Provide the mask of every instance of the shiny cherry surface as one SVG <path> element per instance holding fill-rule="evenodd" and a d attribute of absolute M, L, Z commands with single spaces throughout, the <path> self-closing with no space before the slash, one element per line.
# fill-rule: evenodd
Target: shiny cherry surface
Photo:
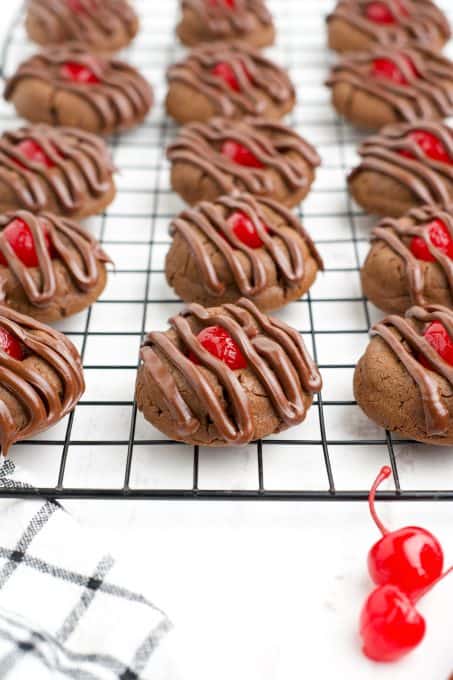
<path fill-rule="evenodd" d="M 443 324 L 437 321 L 435 321 L 428 325 L 424 332 L 424 337 L 446 363 L 453 367 L 453 341 Z M 427 368 L 431 368 L 431 365 L 424 355 L 420 355 L 418 358 L 420 362 Z"/>
<path fill-rule="evenodd" d="M 20 341 L 7 329 L 0 325 L 0 350 L 4 352 L 16 360 L 21 361 L 24 359 L 24 353 L 22 345 Z"/>
<path fill-rule="evenodd" d="M 387 4 L 379 0 L 377 0 L 367 4 L 365 11 L 365 16 L 372 22 L 385 25 L 391 25 L 397 23 L 397 19 L 390 9 Z M 407 10 L 401 1 L 396 3 L 401 15 L 408 16 Z"/>
<path fill-rule="evenodd" d="M 225 363 L 231 370 L 239 370 L 247 367 L 247 362 L 236 342 L 226 330 L 219 326 L 212 326 L 204 329 L 199 333 L 197 337 L 201 345 L 211 354 Z M 199 364 L 198 358 L 191 352 L 189 357 L 194 363 Z"/>
<path fill-rule="evenodd" d="M 264 168 L 263 163 L 247 148 L 241 144 L 233 140 L 227 140 L 222 144 L 221 153 L 235 163 L 242 166 L 258 169 Z"/>
<path fill-rule="evenodd" d="M 245 213 L 238 211 L 232 215 L 228 220 L 228 223 L 236 237 L 247 246 L 253 249 L 257 249 L 263 247 L 263 242 L 259 235 L 256 227 L 252 220 Z M 263 224 L 263 228 L 267 231 L 269 231 L 268 227 Z"/>
<path fill-rule="evenodd" d="M 451 165 L 453 161 L 441 140 L 431 133 L 424 130 L 413 130 L 408 136 L 409 139 L 416 143 L 426 156 L 432 160 Z M 414 158 L 414 154 L 410 151 L 406 150 L 402 150 L 398 153 L 409 158 Z"/>
<path fill-rule="evenodd" d="M 370 512 L 378 528 L 382 534 L 382 538 L 373 546 L 368 555 L 368 569 L 373 582 L 377 585 L 392 584 L 399 587 L 402 591 L 411 597 L 419 597 L 441 576 L 444 560 L 442 548 L 437 540 L 430 532 L 418 527 L 406 527 L 391 532 L 387 530 L 378 517 L 375 508 L 375 494 L 382 481 L 390 476 L 391 472 L 390 468 L 386 466 L 381 470 L 372 487 L 369 498 Z"/>
<path fill-rule="evenodd" d="M 33 162 L 44 166 L 48 168 L 56 167 L 53 161 L 47 156 L 38 143 L 31 139 L 25 139 L 15 146 L 16 150 L 20 151 L 27 159 Z M 24 167 L 18 160 L 15 160 L 16 163 Z"/>
<path fill-rule="evenodd" d="M 446 224 L 441 219 L 436 219 L 427 226 L 430 242 L 437 248 L 444 253 L 451 259 L 453 259 L 453 240 Z M 427 244 L 423 238 L 417 236 L 412 238 L 410 245 L 410 249 L 412 253 L 417 259 L 428 262 L 434 262 L 435 258 L 430 251 Z"/>
<path fill-rule="evenodd" d="M 60 72 L 62 77 L 73 82 L 83 84 L 97 84 L 100 82 L 98 78 L 90 68 L 82 64 L 74 62 L 67 62 L 61 66 Z"/>
<path fill-rule="evenodd" d="M 360 622 L 360 633 L 362 640 L 364 654 L 372 660 L 382 662 L 392 662 L 397 661 L 417 647 L 423 640 L 426 630 L 426 624 L 424 619 L 419 613 L 407 595 L 396 586 L 391 584 L 387 584 L 378 587 L 370 595 L 366 601 L 361 613 Z"/>
<path fill-rule="evenodd" d="M 385 58 L 374 59 L 372 66 L 372 73 L 373 77 L 391 81 L 396 84 L 405 86 L 409 84 L 409 82 L 404 74 L 393 60 Z M 420 75 L 411 59 L 404 55 L 400 56 L 405 59 L 408 69 L 412 76 L 417 77 Z"/>
<path fill-rule="evenodd" d="M 214 76 L 220 78 L 228 85 L 230 89 L 236 92 L 241 92 L 241 86 L 237 77 L 232 67 L 228 63 L 224 62 L 220 62 L 214 66 L 211 72 Z M 241 62 L 242 69 L 246 77 L 250 80 L 249 76 L 245 67 Z"/>
<path fill-rule="evenodd" d="M 27 224 L 20 218 L 16 218 L 6 226 L 2 233 L 12 248 L 19 260 L 28 268 L 37 267 L 39 263 L 36 247 L 31 230 Z M 53 249 L 48 232 L 45 229 L 44 236 L 46 246 L 51 257 L 57 256 Z M 0 264 L 7 267 L 7 262 L 3 254 L 0 251 Z"/>
<path fill-rule="evenodd" d="M 213 7 L 226 7 L 232 9 L 236 8 L 235 7 L 235 0 L 206 0 L 209 5 Z"/>

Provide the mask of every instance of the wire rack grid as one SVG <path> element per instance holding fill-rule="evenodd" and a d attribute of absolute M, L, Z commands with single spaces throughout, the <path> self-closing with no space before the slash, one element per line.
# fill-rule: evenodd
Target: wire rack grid
<path fill-rule="evenodd" d="M 165 149 L 177 131 L 163 111 L 166 68 L 184 53 L 174 38 L 178 1 L 136 0 L 142 20 L 142 32 L 125 56 L 145 73 L 155 87 L 157 104 L 141 129 L 109 141 L 118 169 L 118 197 L 105 214 L 87 221 L 87 226 L 101 241 L 117 265 L 103 296 L 87 311 L 57 325 L 75 342 L 83 357 L 88 390 L 74 412 L 54 428 L 13 448 L 14 461 L 25 470 L 32 489 L 0 489 L 0 497 L 38 495 L 56 498 L 331 500 L 365 500 L 370 482 L 380 465 L 391 464 L 393 479 L 382 497 L 393 500 L 453 500 L 453 458 L 447 451 L 412 443 L 386 433 L 368 420 L 353 401 L 352 384 L 354 365 L 367 344 L 369 326 L 380 314 L 362 296 L 358 271 L 368 248 L 369 231 L 373 221 L 350 202 L 346 187 L 346 171 L 355 164 L 359 135 L 334 114 L 324 82 L 331 58 L 326 47 L 324 18 L 334 2 L 327 0 L 269 0 L 278 28 L 278 43 L 268 53 L 289 69 L 298 91 L 298 104 L 288 122 L 316 145 L 324 161 L 311 194 L 299 209 L 300 217 L 314 238 L 324 258 L 327 268 L 306 297 L 277 314 L 299 330 L 312 350 L 324 377 L 324 387 L 303 425 L 243 448 L 212 450 L 171 442 L 144 421 L 133 400 L 139 346 L 146 330 L 166 328 L 167 320 L 181 305 L 165 282 L 164 261 L 169 242 L 168 222 L 184 205 L 170 189 Z M 35 49 L 25 39 L 22 12 L 15 19 L 3 48 L 3 72 L 6 76 Z M 0 128 L 13 128 L 19 124 L 7 103 L 0 103 Z"/>

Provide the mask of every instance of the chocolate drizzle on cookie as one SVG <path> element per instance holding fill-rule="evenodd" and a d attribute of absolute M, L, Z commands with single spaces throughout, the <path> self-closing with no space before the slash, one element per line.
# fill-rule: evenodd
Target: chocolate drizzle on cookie
<path fill-rule="evenodd" d="M 439 305 L 432 305 L 424 308 L 416 306 L 407 311 L 405 317 L 393 315 L 374 325 L 371 332 L 373 336 L 380 336 L 404 366 L 419 388 L 423 404 L 426 424 L 426 431 L 428 435 L 441 435 L 448 431 L 449 425 L 449 411 L 442 399 L 441 388 L 433 373 L 434 372 L 445 379 L 453 389 L 453 367 L 443 360 L 423 336 L 423 332 L 426 325 L 435 321 L 442 323 L 449 335 L 453 338 L 453 312 L 447 308 Z M 432 367 L 432 371 L 425 368 L 416 357 L 423 356 Z"/>
<path fill-rule="evenodd" d="M 377 241 L 382 241 L 404 260 L 411 299 L 412 303 L 418 305 L 424 305 L 425 273 L 429 264 L 418 259 L 413 255 L 410 249 L 411 240 L 415 237 L 423 239 L 438 266 L 443 270 L 453 300 L 453 262 L 446 253 L 435 246 L 430 239 L 429 228 L 433 220 L 441 220 L 446 226 L 453 240 L 453 218 L 451 213 L 434 206 L 427 206 L 422 208 L 413 210 L 408 213 L 408 220 L 384 219 L 372 232 L 372 240 Z"/>
<path fill-rule="evenodd" d="M 19 440 L 36 434 L 54 424 L 74 408 L 84 391 L 85 387 L 80 357 L 71 342 L 62 334 L 30 318 L 17 313 L 0 305 L 0 325 L 12 334 L 24 346 L 25 356 L 23 361 L 16 360 L 0 349 L 0 386 L 14 397 L 21 406 L 21 415 L 13 413 L 6 399 L 0 399 L 0 441 L 2 454 L 6 455 L 12 444 Z M 61 384 L 59 390 L 48 378 L 46 368 L 53 371 Z"/>
<path fill-rule="evenodd" d="M 57 30 L 65 34 L 62 41 L 74 40 L 97 47 L 98 35 L 108 39 L 119 30 L 125 31 L 132 39 L 137 31 L 137 17 L 130 4 L 125 0 L 77 0 L 82 10 L 74 11 L 67 0 L 30 0 L 28 8 L 29 16 L 38 21 L 48 35 L 49 43 L 53 42 L 52 38 Z"/>
<path fill-rule="evenodd" d="M 266 111 L 269 98 L 276 105 L 283 107 L 295 100 L 295 92 L 286 72 L 264 57 L 260 51 L 241 43 L 217 43 L 213 46 L 207 45 L 194 49 L 185 60 L 170 67 L 167 77 L 170 83 L 181 83 L 206 96 L 214 106 L 218 115 L 230 118 L 238 114 L 260 116 Z M 222 79 L 211 72 L 218 63 L 228 64 L 239 86 L 239 91 L 234 90 Z"/>
<path fill-rule="evenodd" d="M 327 82 L 327 86 L 334 87 L 345 82 L 357 90 L 367 93 L 390 105 L 401 120 L 411 122 L 420 119 L 444 118 L 453 114 L 453 62 L 427 49 L 412 49 L 394 51 L 385 51 L 381 49 L 348 55 L 335 65 Z M 374 76 L 371 72 L 374 60 L 384 59 L 393 62 L 408 84 L 398 84 L 390 79 Z M 414 68 L 409 67 L 411 61 Z"/>
<path fill-rule="evenodd" d="M 58 108 L 54 101 L 63 90 L 76 95 L 89 104 L 99 116 L 101 132 L 127 129 L 135 125 L 145 117 L 151 107 L 153 100 L 151 87 L 136 69 L 121 61 L 113 59 L 102 59 L 89 54 L 80 46 L 69 47 L 57 47 L 41 52 L 21 64 L 14 76 L 7 81 L 4 97 L 8 100 L 13 99 L 17 86 L 25 81 L 39 80 L 49 84 L 54 88 L 49 104 L 50 112 L 54 112 L 54 124 L 58 125 Z M 75 63 L 90 70 L 97 79 L 97 83 L 75 82 L 62 76 L 62 67 L 69 63 Z"/>
<path fill-rule="evenodd" d="M 182 0 L 182 9 L 194 12 L 207 27 L 210 33 L 217 35 L 221 38 L 229 35 L 232 31 L 242 33 L 247 33 L 253 30 L 256 19 L 263 25 L 268 25 L 272 24 L 272 17 L 265 4 L 264 0 L 234 0 L 234 7 L 230 7 L 227 3 L 221 0 L 213 4 L 207 0 Z"/>
<path fill-rule="evenodd" d="M 59 205 L 68 213 L 76 213 L 88 197 L 100 198 L 110 189 L 114 168 L 106 146 L 102 140 L 91 134 L 70 128 L 55 128 L 45 125 L 37 125 L 6 132 L 0 138 L 0 179 L 14 194 L 19 204 L 32 212 L 38 212 L 48 208 L 48 193 L 53 194 Z M 50 168 L 27 158 L 17 147 L 22 141 L 31 140 L 39 146 L 55 167 Z"/>
<path fill-rule="evenodd" d="M 174 163 L 180 162 L 192 164 L 197 167 L 217 184 L 222 194 L 229 194 L 234 187 L 255 194 L 271 194 L 274 189 L 274 182 L 269 170 L 273 170 L 280 175 L 284 183 L 291 189 L 300 189 L 308 185 L 308 181 L 306 164 L 314 168 L 320 164 L 320 159 L 314 148 L 288 127 L 262 119 L 249 119 L 239 122 L 230 122 L 224 119 L 215 118 L 208 123 L 192 123 L 182 128 L 175 142 L 169 146 L 166 157 Z M 220 150 L 223 143 L 230 140 L 235 141 L 247 148 L 265 168 L 259 169 L 241 166 L 222 155 Z M 304 161 L 302 165 L 299 158 Z"/>
<path fill-rule="evenodd" d="M 176 336 L 174 341 L 167 333 L 155 332 L 149 334 L 141 351 L 144 369 L 159 388 L 170 412 L 175 419 L 178 435 L 185 438 L 196 433 L 200 426 L 200 422 L 185 399 L 167 363 L 171 364 L 196 395 L 218 432 L 221 439 L 230 444 L 241 445 L 251 441 L 254 435 L 254 424 L 246 393 L 241 383 L 238 373 L 213 356 L 202 347 L 190 322 L 190 317 L 199 325 L 206 327 L 216 325 L 226 330 L 238 345 L 248 364 L 248 369 L 255 374 L 283 424 L 288 427 L 300 423 L 306 416 L 306 396 L 321 391 L 322 381 L 318 369 L 309 355 L 299 333 L 280 321 L 264 316 L 250 300 L 242 299 L 238 303 L 225 305 L 220 308 L 206 309 L 196 303 L 188 306 L 187 311 L 171 319 L 170 323 Z M 224 405 L 206 375 L 206 370 L 213 374 L 222 387 L 228 407 Z M 188 358 L 189 352 L 198 358 L 199 366 Z"/>
<path fill-rule="evenodd" d="M 453 162 L 453 131 L 445 125 L 439 123 L 421 121 L 411 124 L 398 124 L 386 126 L 379 134 L 368 137 L 358 150 L 362 158 L 361 163 L 350 173 L 349 180 L 353 179 L 364 170 L 369 170 L 389 177 L 406 187 L 421 204 L 447 204 L 451 202 L 453 191 L 453 165 L 433 160 L 427 156 L 409 136 L 411 132 L 420 131 L 425 131 L 437 137 L 444 146 Z M 402 155 L 401 151 L 411 152 L 413 158 Z"/>
<path fill-rule="evenodd" d="M 414 41 L 419 44 L 428 47 L 439 43 L 439 36 L 446 42 L 449 38 L 451 33 L 449 24 L 444 14 L 431 0 L 404 0 L 404 5 L 408 14 L 401 13 L 401 0 L 381 0 L 381 4 L 385 6 L 397 20 L 394 24 L 378 24 L 368 19 L 365 13 L 366 8 L 371 0 L 340 0 L 335 10 L 327 18 L 328 22 L 338 19 L 343 21 L 368 36 L 375 42 L 383 45 L 402 46 Z"/>
<path fill-rule="evenodd" d="M 268 287 L 268 275 L 261 253 L 266 252 L 271 258 L 280 277 L 288 287 L 295 286 L 303 280 L 306 268 L 298 236 L 304 240 L 319 269 L 323 270 L 323 262 L 312 240 L 299 221 L 291 212 L 274 201 L 262 198 L 258 201 L 249 195 L 240 194 L 235 196 L 222 197 L 215 203 L 202 202 L 192 209 L 187 209 L 172 221 L 170 228 L 172 235 L 178 233 L 183 237 L 195 258 L 204 286 L 211 294 L 221 296 L 225 291 L 225 284 L 219 279 L 209 251 L 212 244 L 219 250 L 229 266 L 237 287 L 242 295 L 249 297 L 256 296 Z M 236 212 L 242 212 L 251 220 L 263 245 L 260 249 L 250 248 L 237 238 L 230 227 L 228 220 Z M 266 208 L 281 218 L 285 229 L 273 225 L 266 216 Z M 244 265 L 243 254 L 247 257 L 250 263 L 250 275 Z"/>
<path fill-rule="evenodd" d="M 89 292 L 98 282 L 100 273 L 99 264 L 111 262 L 94 237 L 79 225 L 74 222 L 45 213 L 36 217 L 25 210 L 0 216 L 0 251 L 6 260 L 8 267 L 19 280 L 29 302 L 37 307 L 47 307 L 55 297 L 57 286 L 56 274 L 49 249 L 46 245 L 44 234 L 46 230 L 51 245 L 56 256 L 65 266 L 72 281 L 83 292 Z M 36 269 L 25 266 L 17 256 L 3 234 L 3 229 L 14 219 L 22 219 L 29 228 L 33 238 L 38 258 L 38 270 L 40 275 L 38 281 L 32 272 Z M 0 265 L 0 300 L 5 298 L 4 284 L 1 273 L 2 265 Z"/>

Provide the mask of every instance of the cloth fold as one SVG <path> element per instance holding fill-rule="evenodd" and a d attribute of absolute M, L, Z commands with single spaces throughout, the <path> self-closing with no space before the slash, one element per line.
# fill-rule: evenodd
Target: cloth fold
<path fill-rule="evenodd" d="M 166 673 L 167 660 L 160 650 L 172 627 L 167 615 L 140 591 L 147 590 L 147 584 L 138 587 L 130 568 L 92 544 L 83 530 L 59 504 L 50 500 L 5 500 L 0 505 L 0 679 L 78 678 L 85 680 L 125 680 L 172 677 Z M 5 459 L 0 470 L 0 487 L 27 486 L 26 482 L 18 480 L 12 459 Z"/>

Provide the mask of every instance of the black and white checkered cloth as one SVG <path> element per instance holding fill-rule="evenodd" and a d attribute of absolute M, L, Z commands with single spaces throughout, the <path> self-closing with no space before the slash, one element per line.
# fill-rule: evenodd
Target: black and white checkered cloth
<path fill-rule="evenodd" d="M 5 500 L 0 503 L 0 679 L 30 680 L 70 678 L 84 680 L 101 680 L 168 679 L 160 648 L 171 626 L 166 614 L 139 592 L 132 573 L 109 555 L 100 553 L 99 548 L 89 544 L 82 528 L 56 502 Z M 0 486 L 17 486 L 13 461 L 7 459 L 0 469 Z"/>

